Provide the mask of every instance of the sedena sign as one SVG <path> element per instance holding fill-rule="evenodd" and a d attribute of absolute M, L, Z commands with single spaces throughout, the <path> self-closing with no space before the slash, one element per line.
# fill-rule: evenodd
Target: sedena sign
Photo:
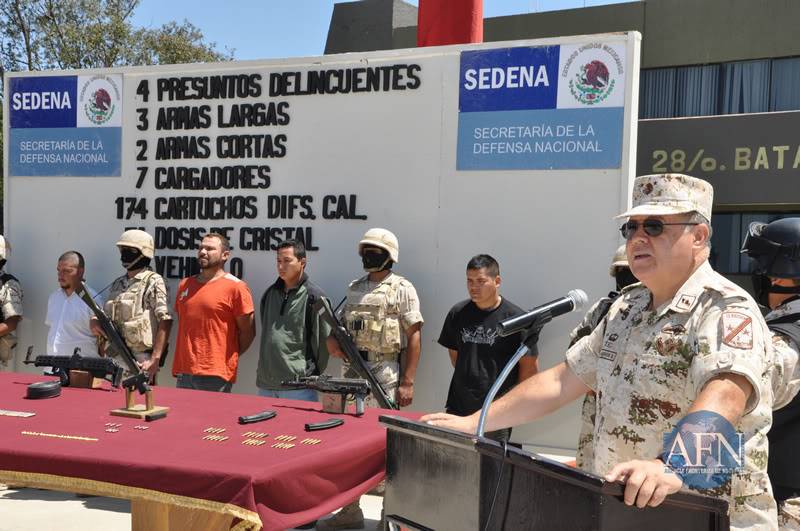
<path fill-rule="evenodd" d="M 246 281 L 256 301 L 276 279 L 275 246 L 289 238 L 301 240 L 308 250 L 308 274 L 336 303 L 352 280 L 364 275 L 356 244 L 370 227 L 384 227 L 398 235 L 401 256 L 395 269 L 417 287 L 425 321 L 422 358 L 414 400 L 417 410 L 441 408 L 452 371 L 446 352 L 435 341 L 450 306 L 465 298 L 464 266 L 474 254 L 489 253 L 502 263 L 504 293 L 519 306 L 531 307 L 578 287 L 597 297 L 609 292 L 608 263 L 620 237 L 612 216 L 625 209 L 635 158 L 631 136 L 635 130 L 639 34 L 615 34 L 256 61 L 51 72 L 6 73 L 5 110 L 5 234 L 13 244 L 8 270 L 22 281 L 26 314 L 19 336 L 20 348 L 46 349 L 46 299 L 57 288 L 55 266 L 59 254 L 74 248 L 86 257 L 86 283 L 99 292 L 123 272 L 115 243 L 126 228 L 143 228 L 155 238 L 153 269 L 165 277 L 173 302 L 178 281 L 197 272 L 197 248 L 205 233 L 226 234 L 233 248 L 226 270 Z M 581 316 L 574 314 L 552 323 L 542 335 L 542 351 L 562 356 L 567 332 Z M 573 446 L 576 427 L 556 419 L 537 436 L 542 443 Z M 259 338 L 241 360 L 236 391 L 254 391 Z M 572 220 L 553 231 L 553 224 L 567 215 Z M 159 382 L 171 385 L 168 365 Z"/>
<path fill-rule="evenodd" d="M 514 47 L 501 49 L 462 52 L 459 101 L 458 168 L 464 170 L 618 168 L 621 162 L 625 90 L 630 83 L 625 64 L 626 48 L 623 43 L 597 41 L 583 44 Z"/>
<path fill-rule="evenodd" d="M 87 76 L 83 75 L 10 78 L 10 92 L 9 176 L 121 176 L 122 120 L 122 76 L 118 74 Z"/>

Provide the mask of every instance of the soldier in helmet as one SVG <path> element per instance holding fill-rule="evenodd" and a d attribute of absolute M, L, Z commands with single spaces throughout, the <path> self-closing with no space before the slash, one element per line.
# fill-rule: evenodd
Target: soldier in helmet
<path fill-rule="evenodd" d="M 13 358 L 16 345 L 16 329 L 22 318 L 23 310 L 22 306 L 23 294 L 19 281 L 12 275 L 5 271 L 5 267 L 10 250 L 10 246 L 4 236 L 0 235 L 0 369 L 4 369 Z"/>
<path fill-rule="evenodd" d="M 150 263 L 154 255 L 154 241 L 152 236 L 143 230 L 135 229 L 124 231 L 116 245 L 120 254 L 120 261 L 127 272 L 112 282 L 104 309 L 108 316 L 117 326 L 127 345 L 133 352 L 142 369 L 148 372 L 153 382 L 161 360 L 164 355 L 172 323 L 172 317 L 169 311 L 167 288 L 164 279 L 150 268 Z M 99 336 L 103 335 L 102 329 L 94 317 L 91 323 L 92 331 Z"/>
<path fill-rule="evenodd" d="M 570 333 L 570 347 L 583 337 L 590 334 L 605 316 L 614 301 L 625 287 L 637 282 L 628 265 L 625 244 L 617 248 L 608 272 L 616 280 L 616 289 L 600 299 L 589 309 L 580 323 Z M 581 424 L 576 455 L 576 465 L 580 468 L 586 470 L 592 470 L 592 444 L 596 411 L 596 394 L 590 390 L 585 396 L 581 412 Z"/>
<path fill-rule="evenodd" d="M 617 248 L 609 268 L 609 275 L 615 279 L 616 288 L 607 295 L 599 300 L 589 309 L 580 323 L 574 328 L 570 334 L 570 341 L 569 346 L 571 346 L 581 338 L 591 333 L 592 331 L 603 318 L 613 302 L 619 295 L 624 288 L 639 281 L 632 274 L 629 268 L 624 244 Z"/>
<path fill-rule="evenodd" d="M 409 406 L 413 399 L 415 374 L 420 355 L 422 318 L 419 301 L 415 288 L 408 280 L 392 271 L 392 265 L 398 262 L 399 254 L 398 240 L 392 232 L 381 228 L 373 228 L 368 230 L 358 244 L 358 252 L 367 275 L 355 280 L 349 285 L 342 314 L 344 324 L 352 336 L 361 355 L 389 395 L 400 406 Z M 321 530 L 363 527 L 363 513 L 357 501 L 345 507 L 333 518 L 317 522 L 317 529 Z M 344 359 L 345 355 L 336 340 L 331 335 L 328 339 L 328 349 L 331 355 Z M 344 377 L 358 377 L 345 363 L 343 370 Z M 373 398 L 369 396 L 368 405 L 378 407 Z"/>
<path fill-rule="evenodd" d="M 753 281 L 758 301 L 771 309 L 765 319 L 772 333 L 772 341 L 782 378 L 773 384 L 775 391 L 775 398 L 772 428 L 769 433 L 769 463 L 768 472 L 779 511 L 779 525 L 781 529 L 800 530 L 800 467 L 796 459 L 797 450 L 800 445 L 800 399 L 797 395 L 800 379 L 796 369 L 800 348 L 800 218 L 787 218 L 768 223 L 751 223 L 741 251 L 753 258 Z"/>

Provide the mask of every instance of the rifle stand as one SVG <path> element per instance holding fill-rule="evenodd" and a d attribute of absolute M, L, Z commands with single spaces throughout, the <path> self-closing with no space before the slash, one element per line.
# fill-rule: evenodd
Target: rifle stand
<path fill-rule="evenodd" d="M 126 407 L 112 410 L 109 413 L 114 416 L 118 416 L 143 419 L 147 416 L 169 411 L 169 407 L 154 405 L 153 390 L 149 388 L 145 393 L 145 404 L 136 404 L 135 397 L 135 390 L 127 388 L 125 389 L 126 397 Z"/>

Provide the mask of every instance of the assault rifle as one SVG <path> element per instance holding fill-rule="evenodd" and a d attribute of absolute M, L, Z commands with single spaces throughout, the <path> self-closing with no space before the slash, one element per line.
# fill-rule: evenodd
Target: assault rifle
<path fill-rule="evenodd" d="M 330 413 L 344 413 L 346 397 L 354 397 L 356 404 L 356 417 L 364 414 L 364 400 L 370 392 L 369 384 L 364 379 L 342 378 L 337 378 L 326 375 L 320 376 L 298 377 L 294 380 L 281 382 L 281 386 L 290 389 L 312 389 L 322 393 L 339 396 L 328 397 L 324 396 L 322 401 L 323 411 Z"/>
<path fill-rule="evenodd" d="M 41 355 L 32 360 L 30 359 L 33 351 L 33 345 L 28 350 L 24 363 L 33 365 L 37 367 L 53 367 L 55 375 L 59 376 L 62 386 L 69 386 L 69 370 L 79 370 L 89 372 L 93 377 L 105 379 L 115 387 L 119 387 L 123 376 L 123 368 L 110 358 L 88 357 L 82 356 L 80 348 L 76 346 L 72 356 L 53 356 Z"/>
<path fill-rule="evenodd" d="M 76 292 L 81 299 L 86 303 L 93 312 L 110 344 L 111 353 L 117 355 L 125 365 L 132 376 L 125 379 L 122 384 L 126 389 L 130 390 L 137 389 L 140 394 L 144 394 L 150 389 L 148 383 L 149 378 L 147 373 L 140 368 L 132 352 L 127 345 L 115 325 L 97 304 L 83 282 L 81 282 L 80 287 Z"/>
<path fill-rule="evenodd" d="M 331 326 L 333 335 L 346 356 L 351 368 L 362 378 L 367 381 L 374 397 L 380 406 L 385 409 L 399 409 L 370 370 L 366 363 L 361 356 L 352 338 L 348 332 L 335 316 L 329 304 L 325 298 L 319 297 L 311 309 Z"/>

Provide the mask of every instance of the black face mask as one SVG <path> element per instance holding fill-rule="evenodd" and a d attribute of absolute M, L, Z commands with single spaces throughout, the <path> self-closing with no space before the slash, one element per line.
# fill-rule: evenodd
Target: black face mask
<path fill-rule="evenodd" d="M 132 270 L 141 267 L 144 265 L 142 260 L 143 256 L 139 250 L 137 249 L 126 247 L 120 247 L 120 257 L 123 267 L 127 270 Z"/>
<path fill-rule="evenodd" d="M 755 294 L 756 301 L 763 306 L 768 307 L 769 305 L 769 293 L 785 294 L 800 295 L 800 285 L 796 286 L 782 286 L 772 285 L 769 277 L 765 275 L 757 273 L 753 273 L 751 277 Z"/>
<path fill-rule="evenodd" d="M 7 260 L 6 259 L 2 259 L 1 261 L 0 259 L 0 270 L 3 269 L 6 264 Z"/>
<path fill-rule="evenodd" d="M 616 280 L 616 285 L 618 293 L 624 288 L 630 285 L 638 282 L 638 280 L 632 273 L 630 269 L 626 268 L 619 268 L 615 276 Z"/>
<path fill-rule="evenodd" d="M 363 269 L 368 272 L 377 272 L 385 269 L 390 260 L 388 251 L 380 250 L 380 252 L 362 252 L 362 259 Z"/>

